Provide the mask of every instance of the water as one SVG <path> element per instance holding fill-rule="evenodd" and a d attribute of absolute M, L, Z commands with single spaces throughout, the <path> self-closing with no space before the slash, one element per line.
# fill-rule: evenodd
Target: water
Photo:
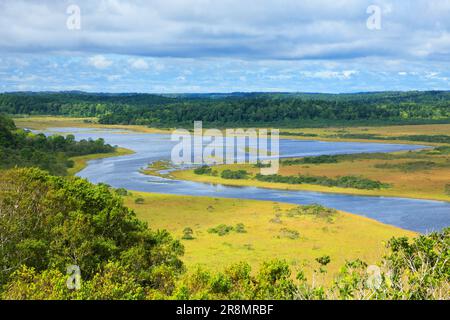
<path fill-rule="evenodd" d="M 152 161 L 161 160 L 169 160 L 171 149 L 175 142 L 170 142 L 170 136 L 163 134 L 144 134 L 128 132 L 121 130 L 90 130 L 75 128 L 60 128 L 51 130 L 66 133 L 73 133 L 77 139 L 102 138 L 108 143 L 134 150 L 136 154 L 124 156 L 90 161 L 88 166 L 77 174 L 95 183 L 104 182 L 116 188 L 124 188 L 138 191 L 184 195 L 251 199 L 264 200 L 300 204 L 311 204 L 316 203 L 326 206 L 368 217 L 390 225 L 423 233 L 439 230 L 450 225 L 450 203 L 442 201 L 420 200 L 402 198 L 361 196 L 303 191 L 289 191 L 251 187 L 236 187 L 166 179 L 159 177 L 150 176 L 139 173 L 139 169 L 144 168 Z M 341 154 L 371 152 L 389 152 L 420 149 L 425 146 L 414 145 L 344 142 L 333 142 L 290 140 L 280 140 L 280 153 L 282 157 L 295 156 L 303 156 L 327 154 Z"/>

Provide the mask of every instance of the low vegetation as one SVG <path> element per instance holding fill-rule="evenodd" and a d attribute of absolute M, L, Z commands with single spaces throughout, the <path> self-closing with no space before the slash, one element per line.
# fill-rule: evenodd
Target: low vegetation
<path fill-rule="evenodd" d="M 338 161 L 338 156 L 332 155 L 319 155 L 321 156 L 307 157 L 292 159 L 282 160 L 281 163 L 282 165 L 287 166 L 305 164 L 311 164 L 332 163 L 337 163 Z"/>
<path fill-rule="evenodd" d="M 379 181 L 368 179 L 363 177 L 353 176 L 348 176 L 338 177 L 334 179 L 323 176 L 316 176 L 302 175 L 294 176 L 270 175 L 265 175 L 257 174 L 255 177 L 257 180 L 265 182 L 283 183 L 292 184 L 312 184 L 321 185 L 329 187 L 336 187 L 347 188 L 364 189 L 371 190 L 376 189 L 387 188 L 390 186 Z"/>
<path fill-rule="evenodd" d="M 384 163 L 376 164 L 375 167 L 381 169 L 394 169 L 406 172 L 425 170 L 429 170 L 437 167 L 442 165 L 435 163 L 437 162 L 429 161 L 413 161 L 415 162 L 393 163 Z M 449 166 L 450 168 L 450 164 L 449 162 Z"/>
<path fill-rule="evenodd" d="M 230 233 L 234 231 L 234 232 L 239 233 L 246 233 L 245 225 L 243 223 L 239 223 L 235 225 L 237 226 L 225 225 L 227 224 L 221 224 L 215 227 L 208 229 L 208 233 L 216 234 L 220 236 L 228 235 Z"/>
<path fill-rule="evenodd" d="M 221 178 L 226 179 L 231 179 L 235 180 L 246 179 L 248 178 L 248 172 L 244 170 L 235 170 L 237 171 L 229 170 L 223 170 L 221 173 Z"/>

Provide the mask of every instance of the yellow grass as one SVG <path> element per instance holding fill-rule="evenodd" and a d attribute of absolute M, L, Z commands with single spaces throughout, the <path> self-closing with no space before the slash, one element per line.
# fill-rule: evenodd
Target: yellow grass
<path fill-rule="evenodd" d="M 280 129 L 280 131 L 286 132 L 312 134 L 319 135 L 316 137 L 284 136 L 281 137 L 291 139 L 310 140 L 337 141 L 350 141 L 373 142 L 371 143 L 380 142 L 407 144 L 438 145 L 440 145 L 436 143 L 422 142 L 394 140 L 353 139 L 331 138 L 327 136 L 338 134 L 343 132 L 353 134 L 376 134 L 382 136 L 422 135 L 448 135 L 450 131 L 450 124 L 430 124 L 426 125 L 406 125 L 371 127 L 341 127 L 319 128 L 285 129 Z"/>
<path fill-rule="evenodd" d="M 148 222 L 152 229 L 168 229 L 176 238 L 181 239 L 185 226 L 194 229 L 194 240 L 181 240 L 185 248 L 184 261 L 188 268 L 198 264 L 217 271 L 235 262 L 246 261 L 256 269 L 260 263 L 274 258 L 285 259 L 295 268 L 303 268 L 310 273 L 317 265 L 315 258 L 325 255 L 330 255 L 329 277 L 336 273 L 346 260 L 360 258 L 369 263 L 375 263 L 379 261 L 384 251 L 384 242 L 394 236 L 415 236 L 415 233 L 379 223 L 373 220 L 347 213 L 338 212 L 332 224 L 321 218 L 305 217 L 286 217 L 285 212 L 296 205 L 260 201 L 168 195 L 133 192 L 133 196 L 125 197 L 125 204 L 135 210 L 138 218 Z M 232 232 L 224 236 L 208 233 L 208 229 L 220 224 L 233 225 L 244 223 L 247 233 Z M 297 239 L 277 238 L 282 227 L 298 231 L 301 236 Z M 281 212 L 281 224 L 270 222 L 275 216 L 275 212 Z M 144 204 L 138 205 L 133 202 L 136 197 L 144 197 Z"/>

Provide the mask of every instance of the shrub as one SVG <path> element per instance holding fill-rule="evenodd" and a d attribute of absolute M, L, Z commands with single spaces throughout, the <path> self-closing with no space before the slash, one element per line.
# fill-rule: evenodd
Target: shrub
<path fill-rule="evenodd" d="M 191 240 L 196 239 L 193 236 L 193 232 L 192 228 L 188 227 L 186 227 L 185 229 L 184 227 L 182 239 L 185 240 Z"/>
<path fill-rule="evenodd" d="M 238 233 L 245 233 L 247 232 L 243 223 L 239 223 L 235 226 L 234 230 Z"/>
<path fill-rule="evenodd" d="M 126 196 L 128 195 L 128 191 L 124 188 L 117 188 L 119 189 L 115 189 L 115 193 L 120 196 Z"/>
<path fill-rule="evenodd" d="M 309 215 L 320 218 L 324 218 L 330 221 L 336 213 L 337 211 L 334 209 L 325 207 L 321 205 L 317 204 L 310 204 L 312 205 L 308 205 L 298 206 L 294 208 L 288 210 L 286 214 L 288 217 L 292 217 L 304 215 Z"/>
<path fill-rule="evenodd" d="M 285 228 L 281 228 L 283 229 L 280 229 L 279 238 L 297 239 L 301 236 L 300 235 L 298 231 Z"/>
<path fill-rule="evenodd" d="M 208 229 L 209 234 L 210 233 L 214 233 L 220 235 L 218 236 L 223 236 L 228 234 L 233 230 L 233 226 L 225 225 L 226 224 L 221 224 L 213 228 Z"/>
<path fill-rule="evenodd" d="M 145 200 L 141 197 L 137 197 L 139 198 L 136 198 L 134 202 L 136 203 L 134 204 L 144 204 L 145 202 Z"/>
<path fill-rule="evenodd" d="M 234 171 L 228 169 L 221 172 L 221 178 L 226 179 L 246 179 L 248 175 L 248 172 L 244 170 L 240 170 Z"/>
<path fill-rule="evenodd" d="M 212 168 L 208 166 L 204 165 L 205 166 L 202 166 L 198 168 L 194 169 L 194 173 L 198 175 L 207 175 L 212 173 Z"/>
<path fill-rule="evenodd" d="M 305 157 L 297 159 L 291 159 L 283 160 L 282 159 L 281 164 L 287 166 L 303 164 L 312 164 L 333 163 L 337 163 L 338 161 L 338 156 L 332 155 L 321 155 L 319 156 L 309 157 Z"/>
<path fill-rule="evenodd" d="M 386 188 L 390 185 L 382 183 L 378 181 L 356 176 L 347 176 L 339 177 L 334 179 L 322 176 L 299 175 L 297 176 L 284 176 L 275 174 L 273 175 L 265 175 L 257 174 L 255 178 L 260 181 L 279 183 L 296 184 L 303 184 L 301 183 L 320 185 L 331 187 L 353 188 L 362 189 L 369 189 L 367 190 Z"/>

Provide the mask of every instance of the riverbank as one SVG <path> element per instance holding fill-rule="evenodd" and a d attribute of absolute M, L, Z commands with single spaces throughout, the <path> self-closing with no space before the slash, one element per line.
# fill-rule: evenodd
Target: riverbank
<path fill-rule="evenodd" d="M 346 261 L 359 258 L 369 263 L 378 262 L 384 252 L 384 242 L 393 237 L 405 236 L 414 237 L 416 233 L 391 226 L 358 215 L 337 211 L 331 219 L 310 215 L 298 215 L 292 214 L 298 206 L 289 204 L 266 201 L 185 196 L 147 193 L 132 191 L 132 195 L 124 198 L 125 204 L 136 212 L 138 218 L 149 223 L 152 229 L 166 229 L 183 243 L 186 249 L 183 259 L 189 270 L 199 265 L 211 270 L 220 270 L 236 262 L 245 261 L 257 268 L 261 262 L 276 258 L 287 260 L 293 267 L 304 268 L 310 280 L 312 275 L 312 270 L 318 266 L 314 259 L 328 254 L 331 259 L 326 276 L 329 280 Z M 241 223 L 245 232 L 232 231 L 222 236 L 208 231 L 221 225 L 234 226 Z M 193 232 L 193 240 L 182 240 L 184 228 L 191 228 Z M 143 199 L 141 204 L 135 203 L 138 198 Z"/>
<path fill-rule="evenodd" d="M 135 152 L 131 150 L 124 148 L 118 147 L 115 152 L 109 153 L 102 153 L 92 154 L 70 158 L 70 160 L 74 161 L 74 165 L 73 167 L 68 169 L 68 175 L 72 175 L 72 176 L 86 168 L 88 161 L 93 160 L 106 158 L 113 157 L 123 156 L 125 155 L 134 154 Z"/>

